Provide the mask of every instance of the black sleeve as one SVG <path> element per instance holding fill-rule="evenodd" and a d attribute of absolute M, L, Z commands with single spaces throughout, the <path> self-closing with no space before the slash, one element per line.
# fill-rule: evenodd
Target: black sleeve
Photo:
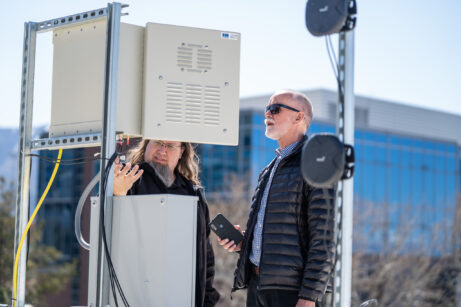
<path fill-rule="evenodd" d="M 308 240 L 307 255 L 305 265 L 303 281 L 299 293 L 299 297 L 305 299 L 313 301 L 319 301 L 325 293 L 334 265 L 335 252 L 334 235 L 334 213 L 335 193 L 334 189 L 324 189 L 308 188 L 308 193 L 305 199 L 307 203 L 307 232 Z"/>
<path fill-rule="evenodd" d="M 209 222 L 210 222 L 208 206 L 202 194 L 203 193 L 199 193 L 199 197 L 202 204 L 205 210 L 206 228 L 207 252 L 207 256 L 206 281 L 205 298 L 204 303 L 204 307 L 211 307 L 216 305 L 219 300 L 220 296 L 217 290 L 213 287 L 213 283 L 215 272 L 214 268 L 215 262 L 213 249 L 209 238 L 210 232 Z"/>

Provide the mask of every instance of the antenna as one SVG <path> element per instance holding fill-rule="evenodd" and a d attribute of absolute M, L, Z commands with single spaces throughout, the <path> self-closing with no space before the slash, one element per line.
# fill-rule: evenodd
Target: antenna
<path fill-rule="evenodd" d="M 337 33 L 344 31 L 349 31 L 355 28 L 356 19 L 357 9 L 355 0 L 308 0 L 306 7 L 306 12 L 305 16 L 307 29 L 313 36 L 322 36 Z"/>

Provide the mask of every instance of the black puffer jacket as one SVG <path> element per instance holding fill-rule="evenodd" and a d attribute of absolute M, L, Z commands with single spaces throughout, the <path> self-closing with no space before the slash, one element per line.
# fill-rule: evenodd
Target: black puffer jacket
<path fill-rule="evenodd" d="M 201 190 L 196 187 L 187 179 L 175 171 L 176 179 L 172 186 L 168 188 L 165 185 L 159 178 L 152 167 L 147 163 L 142 163 L 139 168 L 145 170 L 140 179 L 133 186 L 129 191 L 127 195 L 160 194 L 167 193 L 171 194 L 190 195 L 199 196 L 197 211 L 197 230 L 196 253 L 196 288 L 195 307 L 210 307 L 215 306 L 219 299 L 220 295 L 213 286 L 213 281 L 215 272 L 214 267 L 214 253 L 209 239 L 210 229 L 208 225 L 210 221 L 207 203 Z M 181 279 L 181 276 L 176 277 Z"/>
<path fill-rule="evenodd" d="M 333 236 L 334 224 L 334 189 L 316 189 L 308 185 L 302 178 L 300 165 L 302 146 L 308 137 L 304 137 L 300 144 L 293 149 L 292 153 L 281 161 L 274 175 L 270 189 L 266 208 L 262 241 L 262 251 L 259 268 L 259 289 L 298 290 L 300 298 L 316 301 L 321 300 L 325 292 L 333 266 L 335 249 Z M 275 159 L 260 174 L 257 188 L 253 197 L 240 257 L 235 271 L 234 290 L 247 287 L 251 273 L 251 264 L 249 257 L 252 247 L 253 235 L 262 196 L 272 168 L 274 164 Z"/>

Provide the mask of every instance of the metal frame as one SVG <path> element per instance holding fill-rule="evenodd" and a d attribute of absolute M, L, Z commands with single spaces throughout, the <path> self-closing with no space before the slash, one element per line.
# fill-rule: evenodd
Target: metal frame
<path fill-rule="evenodd" d="M 20 123 L 18 170 L 18 184 L 16 204 L 15 237 L 15 252 L 28 221 L 30 208 L 29 197 L 31 162 L 31 150 L 52 149 L 60 148 L 65 149 L 101 145 L 102 156 L 108 159 L 115 151 L 115 118 L 117 95 L 118 61 L 121 11 L 126 6 L 115 2 L 108 4 L 108 7 L 44 21 L 40 22 L 25 22 L 21 92 Z M 36 35 L 53 29 L 66 27 L 70 25 L 89 22 L 101 18 L 108 18 L 106 54 L 105 81 L 103 113 L 103 134 L 85 134 L 72 136 L 32 140 L 33 99 L 36 45 Z M 101 274 L 105 262 L 102 252 L 100 239 L 98 243 L 98 275 L 89 273 L 89 285 L 97 284 L 97 298 L 90 298 L 90 288 L 88 301 L 95 302 L 88 306 L 99 307 L 108 302 L 108 280 L 107 269 Z M 25 303 L 26 259 L 28 245 L 24 244 L 19 258 L 17 285 L 17 307 L 23 307 Z M 108 180 L 108 187 L 105 202 L 107 213 L 106 227 L 108 227 L 108 238 L 110 242 L 110 225 L 112 214 L 112 205 L 111 198 L 107 196 L 112 194 L 112 175 Z M 101 162 L 101 171 L 107 166 L 104 158 Z"/>
<path fill-rule="evenodd" d="M 334 292 L 332 305 L 337 307 L 342 306 L 351 306 L 352 259 L 353 201 L 353 177 L 346 180 L 340 181 L 337 186 L 336 209 L 336 230 L 337 252 L 334 279 Z M 354 97 L 354 30 L 350 31 L 339 33 L 339 61 L 338 66 L 339 90 L 339 99 L 337 111 L 337 134 L 340 140 L 345 143 L 350 145 L 354 145 L 354 124 L 355 126 L 354 111 L 355 102 Z"/>
<path fill-rule="evenodd" d="M 107 159 L 102 159 L 100 166 L 101 172 L 100 191 L 99 195 L 102 195 L 101 190 L 104 185 L 107 184 L 105 197 L 99 206 L 105 206 L 105 228 L 108 247 L 110 251 L 112 216 L 113 172 L 110 172 L 109 178 L 105 178 L 104 173 L 108 160 L 115 151 L 116 147 L 115 141 L 116 113 L 118 74 L 119 42 L 120 38 L 120 22 L 122 6 L 119 2 L 108 5 L 109 10 L 107 24 L 106 52 L 105 75 L 104 101 L 103 106 L 103 136 L 101 147 L 101 156 Z M 97 281 L 97 288 L 96 298 L 88 297 L 88 305 L 92 306 L 93 302 L 97 302 L 95 306 L 105 306 L 109 304 L 109 275 L 104 256 L 102 237 L 100 232 L 98 243 L 98 268 L 97 272 L 89 272 L 89 288 L 95 276 Z"/>
<path fill-rule="evenodd" d="M 18 160 L 18 170 L 15 229 L 14 254 L 16 258 L 16 252 L 18 248 L 20 240 L 28 222 L 29 214 L 29 195 L 31 162 L 31 157 L 30 155 L 31 149 L 28 142 L 32 136 L 33 95 L 33 91 L 35 66 L 36 40 L 36 23 L 25 23 L 24 34 L 23 60 L 21 94 L 20 119 L 20 130 L 18 150 L 19 155 Z M 23 245 L 18 264 L 17 289 L 16 306 L 23 307 L 25 302 L 26 263 L 26 256 L 28 252 L 28 243 Z M 14 290 L 11 297 L 14 299 Z M 12 307 L 15 302 L 12 301 Z M 25 242 L 28 242 L 27 237 Z"/>

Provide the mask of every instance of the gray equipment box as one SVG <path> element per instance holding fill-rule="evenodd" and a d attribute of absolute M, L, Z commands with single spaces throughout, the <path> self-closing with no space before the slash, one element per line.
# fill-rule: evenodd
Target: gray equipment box
<path fill-rule="evenodd" d="M 195 306 L 195 278 L 196 256 L 197 197 L 165 194 L 156 195 L 120 196 L 113 197 L 113 211 L 111 249 L 111 256 L 115 270 L 127 300 L 131 306 L 169 306 L 174 307 Z M 99 212 L 93 212 L 100 206 L 92 206 L 92 221 L 99 216 Z M 110 297 L 110 306 L 115 306 L 111 292 Z M 122 298 L 118 297 L 119 303 Z"/>

